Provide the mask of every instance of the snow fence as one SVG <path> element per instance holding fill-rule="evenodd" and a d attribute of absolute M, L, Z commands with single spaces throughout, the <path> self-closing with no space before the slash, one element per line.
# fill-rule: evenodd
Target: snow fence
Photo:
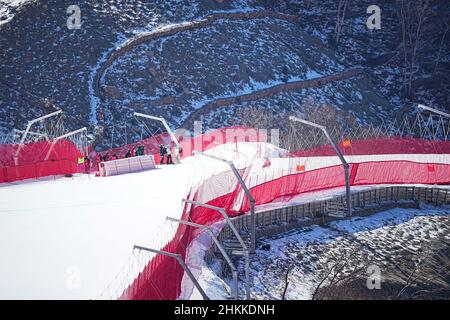
<path fill-rule="evenodd" d="M 350 165 L 351 185 L 390 184 L 450 184 L 450 146 L 448 142 L 431 142 L 409 138 L 390 138 L 380 141 L 372 140 L 352 142 L 343 142 L 349 148 L 346 158 Z M 295 152 L 290 157 L 270 159 L 269 164 L 258 163 L 239 170 L 244 180 L 249 187 L 257 205 L 268 203 L 280 198 L 287 202 L 292 197 L 301 193 L 345 186 L 344 172 L 338 158 L 329 154 L 329 145 L 311 152 L 307 150 Z M 174 259 L 164 256 L 156 255 L 121 295 L 119 299 L 159 299 L 170 300 L 179 298 L 184 271 Z M 225 171 L 207 179 L 197 186 L 193 186 L 187 198 L 225 209 L 231 217 L 245 214 L 249 209 L 249 203 L 231 171 Z M 179 224 L 175 237 L 160 250 L 181 254 L 185 258 L 190 244 L 200 231 L 194 228 Z M 223 219 L 220 213 L 210 209 L 185 205 L 181 219 L 205 225 L 211 225 Z M 202 142 L 200 151 L 207 149 L 212 144 Z M 395 152 L 399 149 L 388 147 L 389 142 L 394 142 L 402 153 Z M 211 143 L 211 135 L 205 139 Z M 221 135 L 220 131 L 213 133 Z"/>
<path fill-rule="evenodd" d="M 57 175 L 72 174 L 79 171 L 78 158 L 83 157 L 83 155 L 72 142 L 62 139 L 53 143 L 46 141 L 28 143 L 21 146 L 17 144 L 0 145 L 0 183 L 34 178 L 35 179 L 46 176 Z M 16 158 L 16 154 L 19 147 L 20 149 Z"/>

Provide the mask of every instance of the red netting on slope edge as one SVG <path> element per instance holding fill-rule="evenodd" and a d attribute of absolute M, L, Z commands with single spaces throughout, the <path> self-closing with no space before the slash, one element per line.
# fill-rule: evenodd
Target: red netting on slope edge
<path fill-rule="evenodd" d="M 370 139 L 360 140 L 346 140 L 339 142 L 338 146 L 344 155 L 360 155 L 383 154 L 441 154 L 450 153 L 450 141 L 430 141 L 422 139 L 407 137 L 403 138 L 399 137 L 391 137 L 389 138 Z M 317 147 L 312 149 L 295 151 L 291 153 L 292 156 L 299 157 L 335 156 L 336 153 L 330 144 Z"/>
<path fill-rule="evenodd" d="M 380 162 L 372 162 L 351 164 L 352 180 L 353 185 L 367 184 L 392 183 L 450 184 L 450 165 L 441 164 L 418 163 L 407 161 L 382 161 Z M 341 166 L 334 166 L 286 176 L 266 182 L 251 188 L 251 192 L 258 204 L 268 203 L 282 196 L 292 196 L 305 192 L 337 187 L 344 185 L 343 170 Z M 184 272 L 180 266 L 174 265 L 174 260 L 166 257 L 159 257 L 152 260 L 144 270 L 122 295 L 120 299 L 176 299 L 180 293 L 181 280 Z M 185 258 L 187 247 L 196 234 L 195 229 L 179 227 L 175 237 L 163 250 L 179 253 Z M 184 212 L 183 219 L 188 219 L 197 223 L 209 225 L 221 219 L 220 213 L 200 207 L 196 207 Z M 241 214 L 249 210 L 249 203 L 245 199 L 238 213 L 230 210 L 236 197 L 237 187 L 232 192 L 208 201 L 209 204 L 224 208 L 232 216 Z M 156 285 L 159 290 L 154 290 Z"/>
<path fill-rule="evenodd" d="M 339 147 L 345 155 L 395 154 L 412 154 L 416 153 L 429 154 L 435 154 L 450 153 L 450 141 L 430 141 L 408 137 L 403 138 L 397 137 L 360 140 L 347 140 L 339 142 Z M 176 135 L 180 142 L 183 152 L 181 158 L 191 156 L 193 150 L 200 151 L 205 151 L 211 148 L 225 143 L 236 142 L 267 142 L 267 131 L 241 126 L 231 126 L 213 130 L 208 132 L 194 137 L 181 135 Z M 173 145 L 169 136 L 166 132 L 142 140 L 138 142 L 104 151 L 102 153 L 116 154 L 119 158 L 123 158 L 127 151 L 141 145 L 145 147 L 145 153 L 153 155 L 156 163 L 160 163 L 159 148 L 160 144 L 168 144 Z M 294 151 L 290 154 L 292 157 L 333 156 L 336 154 L 330 144 L 311 149 Z"/>
<path fill-rule="evenodd" d="M 181 283 L 184 271 L 180 265 L 173 258 L 161 255 L 156 255 L 147 265 L 144 269 L 122 294 L 119 299 L 124 300 L 132 299 L 155 300 L 171 300 L 175 299 L 179 296 L 181 289 Z M 185 225 L 179 225 L 175 235 L 171 241 L 160 250 L 181 254 L 184 260 L 186 253 L 186 249 L 199 232 L 199 230 Z M 197 207 L 186 205 L 183 210 L 182 219 L 205 225 L 210 225 L 223 218 L 219 212 L 202 207 Z M 240 185 L 235 181 L 230 184 L 231 193 L 210 200 L 208 204 L 224 208 L 228 213 L 233 205 L 236 193 L 241 190 Z M 202 190 L 200 185 L 196 190 L 191 190 L 190 194 L 193 194 L 192 200 L 198 200 L 199 197 L 198 190 Z M 245 168 L 239 172 L 244 176 L 246 175 Z M 202 183 L 207 184 L 209 179 L 216 179 L 216 177 L 212 177 Z M 218 174 L 223 176 L 223 173 Z"/>
<path fill-rule="evenodd" d="M 176 134 L 177 139 L 178 139 L 183 150 L 182 158 L 192 155 L 192 150 L 203 151 L 210 149 L 210 148 L 230 142 L 266 142 L 267 138 L 267 132 L 243 126 L 231 126 L 228 127 L 212 130 L 206 133 L 193 137 Z M 157 163 L 160 161 L 159 154 L 159 148 L 160 144 L 169 144 L 173 147 L 173 144 L 168 133 L 163 133 L 142 140 L 134 143 L 103 151 L 101 152 L 104 153 L 108 152 L 111 154 L 115 154 L 119 157 L 124 157 L 128 150 L 133 149 L 138 146 L 145 146 L 145 154 L 153 154 Z"/>
<path fill-rule="evenodd" d="M 392 137 L 388 138 L 359 140 L 347 140 L 339 142 L 338 146 L 342 152 L 346 155 L 397 154 L 441 154 L 450 153 L 450 141 L 431 141 L 408 137 L 403 138 L 399 137 Z M 267 135 L 265 131 L 241 126 L 234 126 L 214 130 L 195 137 L 178 136 L 180 143 L 184 151 L 180 158 L 191 156 L 193 150 L 204 151 L 219 145 L 232 142 L 267 142 Z M 167 133 L 145 139 L 139 142 L 110 150 L 110 154 L 115 153 L 121 157 L 125 155 L 126 151 L 138 145 L 145 145 L 145 154 L 153 154 L 156 163 L 160 163 L 159 148 L 160 143 L 173 145 Z M 290 153 L 290 157 L 336 156 L 334 149 L 333 149 L 330 144 L 306 150 L 300 150 Z"/>
<path fill-rule="evenodd" d="M 437 164 L 430 171 L 430 164 L 421 164 L 405 161 L 398 162 L 392 160 L 388 163 L 379 162 L 375 163 L 351 164 L 352 184 L 389 183 L 449 183 L 448 166 Z M 174 259 L 163 256 L 158 256 L 152 259 L 131 285 L 122 294 L 121 299 L 176 299 L 180 293 L 180 286 L 184 271 Z M 256 186 L 250 189 L 258 204 L 268 203 L 281 196 L 293 196 L 299 193 L 343 186 L 344 184 L 342 167 L 339 165 L 296 174 L 290 174 Z M 379 140 L 351 141 L 343 151 L 347 154 L 385 154 L 399 150 L 403 153 L 442 153 L 449 150 L 448 142 L 431 142 L 415 139 L 390 138 Z M 194 149 L 203 151 L 226 142 L 234 142 L 238 139 L 230 140 L 227 134 L 227 130 L 249 130 L 244 127 L 230 127 L 216 130 L 197 137 L 184 139 L 180 142 L 185 151 L 183 157 L 191 155 L 189 151 Z M 179 253 L 185 258 L 186 248 L 195 236 L 195 229 L 180 225 L 173 239 L 162 250 Z M 183 218 L 202 224 L 211 224 L 221 219 L 220 214 L 212 210 L 196 207 L 184 212 Z M 249 204 L 245 199 L 239 211 L 231 211 L 238 189 L 234 188 L 232 192 L 205 202 L 209 204 L 224 208 L 232 216 L 248 210 Z M 298 151 L 295 155 L 304 156 L 335 155 L 330 145 L 307 151 Z M 158 143 L 168 143 L 167 135 L 163 137 L 149 138 L 151 147 L 147 152 L 157 151 Z M 244 132 L 244 138 L 240 137 L 239 141 L 266 142 L 265 138 L 251 133 L 246 136 Z M 403 166 L 407 174 L 398 174 Z M 155 152 L 155 160 L 159 163 L 159 155 Z M 125 146 L 122 150 L 124 154 L 130 146 Z M 389 147 L 392 142 L 395 146 Z"/>
<path fill-rule="evenodd" d="M 46 141 L 35 142 L 26 144 L 23 146 L 18 156 L 18 166 L 15 165 L 14 158 L 18 145 L 0 145 L 0 183 L 5 182 L 11 182 L 24 179 L 45 177 L 46 176 L 64 174 L 70 174 L 78 172 L 78 168 L 77 159 L 83 155 L 72 142 L 63 139 L 56 142 L 47 160 L 45 158 L 51 147 L 51 143 Z"/>
<path fill-rule="evenodd" d="M 350 185 L 401 184 L 438 184 L 445 185 L 450 184 L 450 164 L 418 163 L 410 161 L 398 160 L 400 161 L 385 161 L 354 163 L 350 163 Z M 252 195 L 255 199 L 257 205 L 269 203 L 280 197 L 286 197 L 283 201 L 288 201 L 290 196 L 295 196 L 302 193 L 345 186 L 343 167 L 339 165 L 309 171 L 302 173 L 286 175 L 281 177 L 258 185 L 250 189 Z M 245 198 L 239 212 L 247 212 L 250 208 L 249 201 Z"/>

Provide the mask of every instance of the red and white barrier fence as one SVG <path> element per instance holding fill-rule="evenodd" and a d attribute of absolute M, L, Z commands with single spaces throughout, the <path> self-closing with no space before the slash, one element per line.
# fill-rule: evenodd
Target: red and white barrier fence
<path fill-rule="evenodd" d="M 147 170 L 155 169 L 156 167 L 153 155 L 144 155 L 142 156 L 138 156 L 101 162 L 99 165 L 99 172 L 101 176 L 111 176 L 142 171 Z"/>

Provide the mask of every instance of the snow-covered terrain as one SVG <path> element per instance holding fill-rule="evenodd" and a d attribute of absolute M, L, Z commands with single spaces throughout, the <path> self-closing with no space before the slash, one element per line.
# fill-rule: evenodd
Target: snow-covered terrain
<path fill-rule="evenodd" d="M 419 209 L 394 209 L 376 214 L 368 217 L 355 217 L 351 219 L 332 223 L 327 228 L 315 225 L 308 228 L 297 229 L 287 233 L 268 238 L 260 239 L 256 255 L 252 259 L 251 263 L 252 285 L 252 297 L 256 299 L 280 299 L 285 285 L 284 278 L 286 270 L 290 270 L 288 278 L 289 284 L 286 294 L 286 299 L 311 299 L 312 295 L 330 267 L 339 262 L 348 259 L 346 270 L 355 270 L 362 266 L 377 265 L 381 270 L 381 274 L 385 281 L 393 274 L 392 269 L 400 265 L 406 272 L 412 270 L 407 268 L 419 260 L 419 255 L 427 245 L 440 238 L 446 241 L 450 240 L 450 208 L 443 208 L 423 207 Z M 360 281 L 365 285 L 367 278 L 366 268 Z M 243 266 L 241 262 L 240 269 L 243 277 Z"/>
<path fill-rule="evenodd" d="M 130 129 L 129 119 L 133 110 L 166 116 L 173 127 L 179 125 L 194 112 L 222 98 L 236 100 L 200 113 L 207 127 L 236 123 L 236 109 L 258 107 L 276 114 L 274 123 L 283 128 L 286 114 L 299 111 L 312 100 L 318 105 L 328 104 L 339 110 L 351 111 L 361 122 L 368 123 L 391 119 L 392 114 L 402 108 L 411 112 L 413 103 L 418 101 L 441 108 L 446 108 L 448 85 L 443 71 L 449 60 L 447 40 L 438 26 L 447 19 L 439 14 L 446 11 L 445 4 L 432 6 L 431 18 L 427 19 L 430 36 L 423 39 L 418 65 L 416 99 L 403 97 L 403 65 L 396 6 L 390 1 L 383 1 L 384 18 L 383 29 L 372 32 L 365 27 L 365 11 L 370 1 L 350 2 L 341 45 L 336 48 L 331 42 L 336 14 L 336 1 L 295 1 L 279 2 L 247 0 L 221 1 L 158 0 L 150 1 L 80 1 L 82 28 L 73 30 L 67 28 L 67 7 L 74 4 L 67 0 L 32 1 L 0 0 L 0 32 L 1 62 L 0 120 L 6 131 L 14 128 L 23 129 L 27 121 L 54 110 L 51 103 L 66 111 L 70 119 L 67 126 L 74 130 L 84 126 L 105 126 L 96 142 L 103 148 L 111 141 L 112 130 L 117 145 L 136 140 L 138 135 Z M 204 28 L 183 31 L 168 37 L 159 37 L 126 51 L 106 71 L 101 78 L 99 92 L 94 92 L 94 77 L 109 55 L 131 41 L 156 31 L 200 21 L 212 13 L 248 13 L 262 10 L 300 17 L 296 23 L 274 18 L 232 20 L 222 19 Z M 269 96 L 257 96 L 249 101 L 241 100 L 243 94 L 255 94 L 271 86 L 327 76 L 355 67 L 365 69 L 358 76 L 315 85 L 304 89 L 288 90 Z M 438 52 L 438 58 L 429 53 Z"/>
<path fill-rule="evenodd" d="M 166 236 L 160 231 L 167 215 L 178 217 L 181 211 L 181 198 L 185 196 L 189 174 L 184 165 L 165 167 L 151 171 L 105 178 L 77 176 L 72 179 L 60 178 L 54 181 L 25 182 L 14 185 L 4 185 L 0 187 L 0 250 L 2 254 L 0 266 L 0 298 L 88 299 L 96 298 L 116 275 L 129 256 L 134 244 L 155 244 L 165 240 L 154 238 Z M 79 288 L 76 278 L 79 272 Z M 73 281 L 75 288 L 70 287 Z"/>
<path fill-rule="evenodd" d="M 423 8 L 422 23 L 412 2 L 379 0 L 383 14 L 381 30 L 369 30 L 366 25 L 367 9 L 372 0 L 348 1 L 340 42 L 336 40 L 338 2 L 331 0 L 316 1 L 202 0 L 113 0 L 103 1 L 81 0 L 0 0 L 0 143 L 11 143 L 13 129 L 24 129 L 28 121 L 61 108 L 65 113 L 56 126 L 63 131 L 87 127 L 89 141 L 97 151 L 142 140 L 144 128 L 152 135 L 162 128 L 137 122 L 134 111 L 165 117 L 171 127 L 191 128 L 193 121 L 201 120 L 205 129 L 234 125 L 280 129 L 282 147 L 294 151 L 292 141 L 309 140 L 308 136 L 290 128 L 289 115 L 299 115 L 315 122 L 313 109 L 320 110 L 334 120 L 328 127 L 344 124 L 368 127 L 414 114 L 417 101 L 444 110 L 450 107 L 449 3 L 436 1 Z M 134 244 L 160 248 L 175 235 L 176 225 L 166 221 L 167 215 L 179 219 L 182 209 L 181 201 L 193 186 L 199 186 L 207 178 L 229 169 L 227 164 L 199 156 L 187 158 L 177 166 L 162 166 L 154 170 L 106 178 L 83 175 L 68 178 L 58 177 L 0 185 L 0 298 L 89 299 L 117 298 L 154 255 L 132 250 Z M 329 265 L 355 249 L 359 252 L 350 258 L 354 267 L 368 261 L 389 269 L 395 261 L 408 265 L 425 244 L 440 238 L 448 240 L 449 209 L 424 207 L 419 210 L 396 209 L 365 218 L 359 218 L 293 231 L 276 237 L 263 239 L 252 262 L 253 297 L 257 299 L 278 299 L 283 284 L 282 273 L 291 267 L 287 299 L 308 299 Z M 337 157 L 278 158 L 288 151 L 268 144 L 230 143 L 211 149 L 206 152 L 233 161 L 237 168 L 246 168 L 249 188 L 281 176 L 296 165 L 307 166 L 309 170 L 340 164 Z M 222 275 L 219 260 L 207 267 L 203 255 L 212 242 L 202 234 L 189 247 L 187 261 L 211 298 L 225 299 L 229 293 L 229 279 Z M 400 160 L 433 164 L 450 164 L 449 154 L 417 155 L 345 156 L 348 161 Z M 341 195 L 345 189 L 337 188 L 289 198 L 285 196 L 256 208 L 260 211 Z M 67 8 L 75 4 L 80 7 L 81 28 L 69 28 Z M 185 277 L 180 298 L 199 299 L 199 294 Z M 357 135 L 340 128 L 338 140 L 357 140 Z M 208 196 L 229 191 L 220 180 Z M 259 123 L 251 124 L 249 109 L 267 117 L 254 117 Z M 410 24 L 409 34 L 402 34 L 405 20 Z M 236 209 L 244 196 L 242 190 L 236 198 Z M 388 134 L 404 135 L 393 126 Z M 290 129 L 297 137 L 284 139 Z M 266 158 L 277 158 L 265 167 Z M 360 136 L 370 138 L 369 130 Z M 427 172 L 436 172 L 432 164 Z M 373 187 L 354 187 L 359 190 Z"/>
<path fill-rule="evenodd" d="M 0 0 L 0 26 L 9 22 L 13 19 L 15 14 L 20 8 L 28 3 L 32 2 L 37 0 Z"/>
<path fill-rule="evenodd" d="M 345 272 L 352 272 L 362 266 L 377 265 L 384 274 L 384 280 L 400 281 L 391 270 L 400 267 L 409 267 L 419 260 L 419 256 L 428 245 L 440 239 L 450 240 L 450 207 L 438 208 L 424 205 L 419 209 L 393 209 L 365 217 L 358 217 L 331 223 L 327 226 L 314 225 L 259 239 L 256 254 L 251 258 L 252 299 L 281 299 L 285 284 L 285 273 L 289 269 L 289 284 L 285 299 L 311 299 L 315 290 L 330 268 L 338 262 L 346 259 Z M 208 265 L 203 259 L 212 242 L 208 234 L 203 233 L 194 240 L 189 249 L 190 253 L 188 263 L 208 296 L 227 300 L 231 295 L 232 281 L 229 274 L 223 274 L 224 259 L 214 259 Z M 290 205 L 326 199 L 345 193 L 345 187 L 302 194 L 294 198 Z M 185 285 L 181 297 L 197 300 L 203 299 L 200 294 L 186 278 Z M 238 266 L 240 274 L 240 296 L 245 297 L 244 282 L 244 261 L 240 260 Z M 365 286 L 367 278 L 366 269 L 355 274 L 355 279 Z M 284 206 L 277 202 L 257 207 L 257 210 L 267 210 Z M 353 187 L 359 191 L 384 187 L 380 185 Z M 406 268 L 403 272 L 412 272 Z M 327 286 L 326 280 L 322 286 Z"/>

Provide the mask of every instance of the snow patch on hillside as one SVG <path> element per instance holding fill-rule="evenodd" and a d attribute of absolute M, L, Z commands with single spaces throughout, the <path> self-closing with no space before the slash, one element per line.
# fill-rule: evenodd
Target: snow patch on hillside
<path fill-rule="evenodd" d="M 37 0 L 0 0 L 0 26 L 1 26 L 11 21 L 14 17 L 16 13 L 24 7 L 24 6 L 36 1 Z"/>
<path fill-rule="evenodd" d="M 392 260 L 403 259 L 405 252 L 409 254 L 420 252 L 420 247 L 440 236 L 448 238 L 450 209 L 424 206 L 419 209 L 393 209 L 367 217 L 355 217 L 349 220 L 338 221 L 330 223 L 330 228 L 315 225 L 307 228 L 297 229 L 274 237 L 261 239 L 256 254 L 252 259 L 251 266 L 251 273 L 253 280 L 252 297 L 256 299 L 280 299 L 284 286 L 284 273 L 287 268 L 293 268 L 289 275 L 289 285 L 286 295 L 286 299 L 310 299 L 314 291 L 321 279 L 320 274 L 332 261 L 338 261 L 355 248 L 359 248 L 348 268 L 357 268 L 360 264 L 370 260 L 381 267 L 381 271 L 388 270 L 386 257 Z M 242 277 L 244 270 L 242 261 L 239 267 Z M 358 240 L 352 241 L 346 234 Z M 226 283 L 231 283 L 229 278 Z"/>

